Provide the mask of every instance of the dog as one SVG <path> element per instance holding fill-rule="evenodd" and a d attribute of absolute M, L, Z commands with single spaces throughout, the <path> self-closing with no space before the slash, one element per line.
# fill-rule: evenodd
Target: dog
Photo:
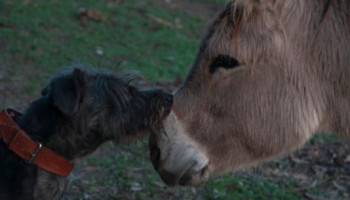
<path fill-rule="evenodd" d="M 80 158 L 91 153 L 104 142 L 112 140 L 118 143 L 141 136 L 146 133 L 160 127 L 161 121 L 169 114 L 172 104 L 172 95 L 157 89 L 149 90 L 141 90 L 130 85 L 126 78 L 90 69 L 79 67 L 74 67 L 55 76 L 42 91 L 42 96 L 30 104 L 23 114 L 11 109 L 4 109 L 0 115 L 0 200 L 57 200 L 61 199 L 67 184 L 67 177 L 73 169 L 75 159 Z"/>

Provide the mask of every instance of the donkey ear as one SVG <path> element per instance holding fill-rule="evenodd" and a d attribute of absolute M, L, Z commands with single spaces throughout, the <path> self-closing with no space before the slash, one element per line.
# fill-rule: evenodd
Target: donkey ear
<path fill-rule="evenodd" d="M 59 78 L 51 82 L 51 93 L 54 105 L 62 112 L 65 114 L 70 116 L 77 112 L 82 95 L 85 85 L 84 81 L 85 77 L 85 73 L 83 72 L 79 69 L 74 69 L 72 75 L 63 78 Z"/>

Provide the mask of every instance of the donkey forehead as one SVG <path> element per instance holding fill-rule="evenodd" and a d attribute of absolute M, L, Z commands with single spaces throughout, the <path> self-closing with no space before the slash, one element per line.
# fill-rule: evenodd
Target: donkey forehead
<path fill-rule="evenodd" d="M 288 46 L 286 43 L 286 36 L 283 30 L 283 28 L 278 18 L 276 18 L 276 14 L 272 7 L 268 12 L 258 12 L 255 8 L 251 8 L 254 1 L 237 1 L 228 5 L 226 9 L 216 21 L 211 26 L 207 35 L 203 41 L 201 50 L 208 52 L 208 55 L 216 55 L 220 54 L 229 55 L 245 62 L 250 62 L 264 56 L 278 54 L 285 52 Z"/>

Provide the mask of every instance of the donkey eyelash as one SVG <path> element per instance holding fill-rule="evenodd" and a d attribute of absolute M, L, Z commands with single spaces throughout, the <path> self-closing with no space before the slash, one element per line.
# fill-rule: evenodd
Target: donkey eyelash
<path fill-rule="evenodd" d="M 219 55 L 214 61 L 211 65 L 209 70 L 210 74 L 213 74 L 219 67 L 228 69 L 236 67 L 240 65 L 239 61 L 232 57 L 228 55 Z"/>

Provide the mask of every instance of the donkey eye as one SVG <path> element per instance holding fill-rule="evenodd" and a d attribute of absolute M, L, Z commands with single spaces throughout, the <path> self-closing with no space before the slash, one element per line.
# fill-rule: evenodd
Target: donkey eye
<path fill-rule="evenodd" d="M 236 67 L 240 65 L 240 63 L 234 58 L 230 56 L 226 55 L 219 55 L 214 61 L 211 65 L 209 70 L 210 74 L 213 74 L 219 67 L 228 69 Z"/>

